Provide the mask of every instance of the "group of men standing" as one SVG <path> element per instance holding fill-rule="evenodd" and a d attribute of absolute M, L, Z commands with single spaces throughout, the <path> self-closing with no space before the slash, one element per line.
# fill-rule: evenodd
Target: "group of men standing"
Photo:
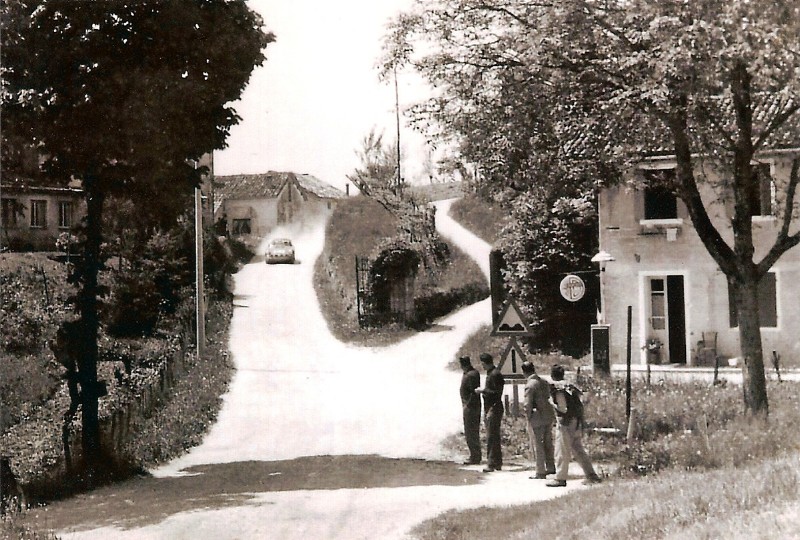
<path fill-rule="evenodd" d="M 597 483 L 601 481 L 582 445 L 583 409 L 578 388 L 564 380 L 564 366 L 554 365 L 551 370 L 552 383 L 540 377 L 536 372 L 534 364 L 526 361 L 521 365 L 523 373 L 527 378 L 524 393 L 524 410 L 531 451 L 535 461 L 535 474 L 531 479 L 545 479 L 549 475 L 556 476 L 545 485 L 549 487 L 566 487 L 569 464 L 573 456 L 583 469 L 585 476 L 584 483 Z M 480 353 L 480 362 L 486 373 L 485 385 L 480 387 L 480 374 L 472 365 L 469 355 L 459 359 L 463 372 L 460 390 L 463 412 L 464 431 L 470 457 L 463 463 L 468 465 L 479 464 L 482 460 L 479 433 L 481 414 L 480 396 L 483 396 L 484 421 L 487 439 L 487 464 L 483 471 L 488 473 L 502 469 L 501 424 L 504 411 L 503 400 L 504 377 L 489 353 Z M 555 426 L 555 444 L 552 436 Z"/>

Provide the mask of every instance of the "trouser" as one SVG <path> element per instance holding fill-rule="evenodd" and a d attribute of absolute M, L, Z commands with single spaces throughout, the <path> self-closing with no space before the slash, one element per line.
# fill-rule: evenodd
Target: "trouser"
<path fill-rule="evenodd" d="M 501 445 L 501 423 L 504 410 L 502 403 L 497 403 L 486 411 L 485 422 L 487 437 L 487 466 L 491 468 L 500 469 L 503 463 Z"/>
<path fill-rule="evenodd" d="M 463 414 L 464 433 L 469 451 L 469 461 L 479 463 L 482 457 L 481 446 L 479 432 L 480 428 L 481 412 L 480 406 L 476 407 L 463 407 Z"/>
<path fill-rule="evenodd" d="M 569 464 L 573 456 L 581 467 L 586 477 L 588 478 L 597 476 L 594 470 L 589 457 L 585 451 L 582 444 L 582 428 L 578 426 L 577 418 L 566 423 L 558 422 L 557 426 L 556 441 L 556 479 L 566 481 L 568 477 L 568 472 Z"/>
<path fill-rule="evenodd" d="M 552 424 L 540 425 L 533 426 L 530 422 L 527 422 L 527 429 L 531 451 L 536 463 L 536 475 L 542 475 L 552 472 L 556 470 L 554 462 L 554 447 L 552 431 Z"/>

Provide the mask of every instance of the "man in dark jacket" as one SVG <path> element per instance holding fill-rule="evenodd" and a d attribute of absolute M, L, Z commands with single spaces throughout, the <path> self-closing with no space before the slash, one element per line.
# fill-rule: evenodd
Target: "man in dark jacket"
<path fill-rule="evenodd" d="M 470 356 L 461 356 L 459 360 L 463 373 L 460 388 L 460 394 L 462 403 L 464 432 L 469 452 L 469 458 L 463 463 L 468 466 L 481 463 L 481 449 L 479 433 L 481 414 L 481 407 L 480 396 L 475 391 L 480 385 L 480 373 L 472 366 Z"/>
<path fill-rule="evenodd" d="M 487 372 L 484 388 L 475 389 L 476 393 L 483 394 L 485 421 L 487 436 L 487 467 L 483 469 L 484 473 L 502 469 L 502 458 L 500 429 L 504 409 L 502 401 L 504 382 L 504 378 L 499 369 L 493 365 L 493 357 L 487 353 L 481 353 L 480 358 L 482 366 Z"/>
<path fill-rule="evenodd" d="M 531 452 L 536 464 L 536 473 L 531 479 L 545 479 L 547 474 L 555 474 L 554 449 L 552 432 L 555 421 L 555 414 L 550 401 L 550 384 L 537 375 L 533 362 L 522 362 L 522 370 L 527 379 L 524 391 L 524 408 L 527 421 L 526 425 Z"/>

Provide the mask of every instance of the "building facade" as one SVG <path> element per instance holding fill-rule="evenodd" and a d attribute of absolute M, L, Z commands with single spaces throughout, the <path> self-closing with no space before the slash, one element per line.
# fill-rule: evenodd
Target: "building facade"
<path fill-rule="evenodd" d="M 16 182 L 12 184 L 0 185 L 0 249 L 15 251 L 55 251 L 57 238 L 63 233 L 69 233 L 80 221 L 86 213 L 86 207 L 83 198 L 83 192 L 76 184 L 71 187 L 48 187 Z"/>
<path fill-rule="evenodd" d="M 666 189 L 655 187 L 632 188 L 634 183 L 603 189 L 599 195 L 600 249 L 612 257 L 600 274 L 605 319 L 610 325 L 610 362 L 624 363 L 627 347 L 627 307 L 632 307 L 632 347 L 634 363 L 654 362 L 693 365 L 704 365 L 717 354 L 723 359 L 736 357 L 740 352 L 737 317 L 726 277 L 707 251 L 695 230 L 684 204 Z M 773 267 L 760 286 L 760 309 L 764 354 L 798 355 L 800 347 L 800 247 L 788 251 Z M 789 179 L 792 160 L 800 154 L 800 148 L 761 153 L 755 164 L 760 179 L 759 188 L 751 194 L 756 209 L 752 218 L 756 260 L 760 260 L 775 240 L 781 225 L 779 217 Z M 696 171 L 703 199 L 710 218 L 728 244 L 732 245 L 733 198 L 724 174 L 706 163 Z M 675 159 L 667 156 L 645 160 L 635 174 L 643 176 L 638 185 L 657 186 L 654 177 L 675 175 Z M 796 224 L 789 232 L 799 229 Z"/>
<path fill-rule="evenodd" d="M 279 226 L 300 226 L 330 214 L 333 210 L 337 201 L 346 195 L 339 190 L 310 175 L 287 172 L 271 172 L 260 174 L 221 176 L 215 177 L 216 192 L 215 196 L 219 206 L 214 214 L 217 222 L 223 224 L 226 231 L 233 236 L 251 235 L 257 237 L 263 237 Z"/>

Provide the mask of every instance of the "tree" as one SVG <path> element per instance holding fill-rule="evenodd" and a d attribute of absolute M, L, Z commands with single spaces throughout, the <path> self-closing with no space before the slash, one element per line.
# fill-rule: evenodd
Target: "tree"
<path fill-rule="evenodd" d="M 557 287 L 566 272 L 595 270 L 590 260 L 597 249 L 597 225 L 594 201 L 599 181 L 617 176 L 619 172 L 599 161 L 572 163 L 566 160 L 562 135 L 553 112 L 560 96 L 556 88 L 537 77 L 537 66 L 523 62 L 529 44 L 519 25 L 486 8 L 487 4 L 458 0 L 420 3 L 420 11 L 398 16 L 385 40 L 384 71 L 399 63 L 412 63 L 438 91 L 433 98 L 412 108 L 412 122 L 439 146 L 450 149 L 445 167 L 477 173 L 464 174 L 477 195 L 501 203 L 509 209 L 511 226 L 502 234 L 498 247 L 502 250 L 507 269 L 503 277 L 532 325 L 535 335 L 528 343 L 535 349 L 565 348 L 579 354 L 581 340 L 573 340 L 564 334 L 559 317 L 567 317 L 576 324 L 585 320 L 587 331 L 582 341 L 588 346 L 588 324 L 596 317 L 595 297 L 567 307 Z M 421 42 L 428 55 L 415 55 L 411 44 Z M 589 289 L 594 293 L 596 278 L 589 278 Z"/>
<path fill-rule="evenodd" d="M 254 67 L 264 62 L 263 50 L 274 37 L 263 30 L 261 19 L 241 0 L 219 1 L 209 0 L 72 2 L 64 0 L 14 0 L 3 4 L 2 76 L 3 80 L 3 140 L 22 140 L 37 147 L 44 159 L 43 170 L 47 176 L 65 184 L 71 177 L 82 179 L 87 206 L 82 263 L 76 266 L 73 278 L 80 288 L 75 301 L 82 331 L 76 332 L 82 354 L 78 365 L 82 403 L 82 441 L 90 482 L 101 462 L 97 374 L 98 298 L 104 291 L 98 286 L 98 273 L 103 266 L 102 229 L 104 201 L 112 195 L 124 195 L 140 205 L 150 205 L 154 199 L 174 201 L 199 183 L 204 170 L 195 170 L 188 162 L 223 146 L 230 129 L 239 119 L 230 103 L 238 99 Z"/>
<path fill-rule="evenodd" d="M 795 195 L 800 176 L 800 163 L 795 157 L 788 182 L 780 187 L 780 230 L 774 242 L 759 260 L 754 259 L 751 196 L 758 180 L 754 165 L 758 151 L 783 144 L 797 149 L 800 102 L 800 9 L 795 2 L 764 0 L 731 2 L 724 0 L 650 2 L 646 0 L 569 0 L 531 3 L 521 0 L 445 1 L 420 4 L 428 20 L 434 20 L 429 11 L 458 18 L 456 8 L 482 24 L 457 29 L 456 49 L 474 49 L 473 43 L 490 43 L 508 60 L 549 90 L 528 98 L 551 97 L 557 132 L 563 134 L 562 143 L 573 143 L 571 157 L 592 158 L 630 167 L 652 150 L 664 146 L 677 162 L 675 181 L 668 187 L 685 203 L 700 239 L 730 283 L 739 316 L 739 331 L 744 380 L 744 402 L 750 412 L 767 414 L 768 407 L 757 298 L 758 282 L 785 252 L 798 244 L 800 235 L 792 230 L 796 220 Z M 703 165 L 723 171 L 725 180 L 713 186 L 721 196 L 734 201 L 733 241 L 729 244 L 710 219 L 699 189 L 709 179 L 698 172 Z M 428 62 L 448 63 L 449 58 L 432 55 Z"/>

